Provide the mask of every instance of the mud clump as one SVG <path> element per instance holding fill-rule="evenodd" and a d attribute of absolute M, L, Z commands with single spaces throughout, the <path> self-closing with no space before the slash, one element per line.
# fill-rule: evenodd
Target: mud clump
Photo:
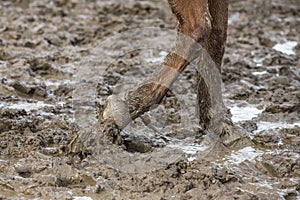
<path fill-rule="evenodd" d="M 231 111 L 234 120 L 252 139 L 252 145 L 234 151 L 224 148 L 221 155 L 198 144 L 203 139 L 196 114 L 195 68 L 189 67 L 181 74 L 160 105 L 156 105 L 118 134 L 122 135 L 123 143 L 120 147 L 107 142 L 97 123 L 97 113 L 110 95 L 123 94 L 137 86 L 141 81 L 150 76 L 174 43 L 175 32 L 167 32 L 166 29 L 176 30 L 176 21 L 166 2 L 142 1 L 83 1 L 76 0 L 0 1 L 0 199 L 78 199 L 82 197 L 86 199 L 263 199 L 299 199 L 300 195 L 300 139 L 299 103 L 300 99 L 299 44 L 299 21 L 296 17 L 300 10 L 296 0 L 261 1 L 257 0 L 241 1 L 230 1 L 229 32 L 222 73 L 225 104 Z M 127 44 L 134 45 L 138 42 L 146 45 L 131 50 Z M 147 48 L 147 44 L 158 43 L 157 48 Z M 135 33 L 132 37 L 125 38 L 126 32 Z M 278 44 L 284 45 L 282 49 L 273 48 Z M 145 27 L 159 28 L 158 32 Z"/>

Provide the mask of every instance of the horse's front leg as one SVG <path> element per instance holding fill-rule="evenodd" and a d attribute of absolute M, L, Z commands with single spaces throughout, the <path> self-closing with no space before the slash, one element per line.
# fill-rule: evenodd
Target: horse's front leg
<path fill-rule="evenodd" d="M 211 29 L 211 23 L 207 0 L 168 0 L 169 4 L 173 12 L 179 21 L 178 34 L 174 51 L 169 53 L 166 57 L 160 69 L 155 73 L 153 77 L 143 83 L 135 90 L 129 93 L 125 101 L 120 100 L 117 96 L 109 98 L 103 110 L 100 114 L 100 122 L 102 125 L 104 135 L 108 137 L 112 142 L 118 144 L 123 143 L 119 133 L 123 128 L 127 126 L 130 121 L 133 120 L 149 110 L 154 104 L 159 104 L 171 86 L 178 76 L 190 62 L 197 58 L 201 49 L 201 45 L 203 45 L 206 38 L 209 34 Z"/>

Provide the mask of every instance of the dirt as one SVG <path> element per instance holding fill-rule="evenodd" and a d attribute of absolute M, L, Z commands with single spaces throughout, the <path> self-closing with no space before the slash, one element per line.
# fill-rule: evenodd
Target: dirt
<path fill-rule="evenodd" d="M 176 35 L 176 22 L 170 11 L 166 2 L 143 1 L 45 0 L 40 1 L 26 0 L 0 1 L 0 199 L 212 199 L 300 199 L 300 70 L 299 57 L 300 7 L 297 0 L 266 0 L 230 1 L 229 29 L 226 52 L 222 72 L 224 102 L 231 111 L 233 121 L 245 130 L 254 144 L 238 150 L 208 148 L 200 145 L 202 136 L 197 123 L 195 85 L 196 68 L 191 66 L 182 73 L 162 103 L 130 124 L 122 133 L 125 145 L 119 146 L 110 144 L 104 139 L 97 122 L 97 112 L 111 94 L 124 95 L 152 73 L 172 46 Z"/>

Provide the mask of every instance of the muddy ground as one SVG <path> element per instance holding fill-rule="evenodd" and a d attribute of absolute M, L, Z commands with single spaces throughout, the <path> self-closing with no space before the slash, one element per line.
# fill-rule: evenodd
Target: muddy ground
<path fill-rule="evenodd" d="M 0 1 L 0 195 L 0 199 L 223 199 L 300 199 L 300 65 L 299 61 L 300 43 L 300 7 L 297 0 L 264 0 L 231 1 L 228 39 L 222 74 L 225 105 L 231 110 L 234 122 L 242 127 L 253 141 L 253 145 L 234 151 L 228 150 L 216 153 L 212 149 L 206 150 L 201 146 L 195 110 L 195 95 L 194 86 L 195 68 L 189 67 L 179 78 L 161 105 L 131 124 L 123 133 L 127 145 L 119 147 L 106 143 L 97 127 L 97 110 L 109 95 L 122 93 L 133 88 L 151 73 L 174 43 L 176 22 L 165 2 L 103 0 L 25 0 L 7 1 Z"/>

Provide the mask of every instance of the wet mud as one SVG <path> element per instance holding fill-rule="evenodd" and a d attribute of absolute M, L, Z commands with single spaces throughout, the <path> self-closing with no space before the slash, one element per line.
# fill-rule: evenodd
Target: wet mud
<path fill-rule="evenodd" d="M 202 137 L 196 113 L 195 67 L 189 67 L 181 74 L 160 105 L 151 108 L 149 112 L 133 122 L 121 133 L 125 144 L 120 146 L 107 143 L 97 125 L 97 113 L 111 94 L 123 95 L 153 73 L 174 43 L 176 22 L 166 2 L 119 0 L 108 1 L 50 0 L 34 1 L 30 0 L 10 1 L 0 1 L 0 190 L 0 199 L 212 199 L 300 199 L 300 52 L 299 35 L 300 7 L 297 0 L 268 0 L 230 1 L 229 31 L 222 72 L 224 101 L 232 116 L 234 123 L 246 131 L 254 144 L 238 150 L 232 150 L 221 147 L 207 148 L 201 145 Z M 129 43 L 135 48 L 127 49 Z M 91 83 L 88 88 L 84 87 L 86 83 Z"/>

